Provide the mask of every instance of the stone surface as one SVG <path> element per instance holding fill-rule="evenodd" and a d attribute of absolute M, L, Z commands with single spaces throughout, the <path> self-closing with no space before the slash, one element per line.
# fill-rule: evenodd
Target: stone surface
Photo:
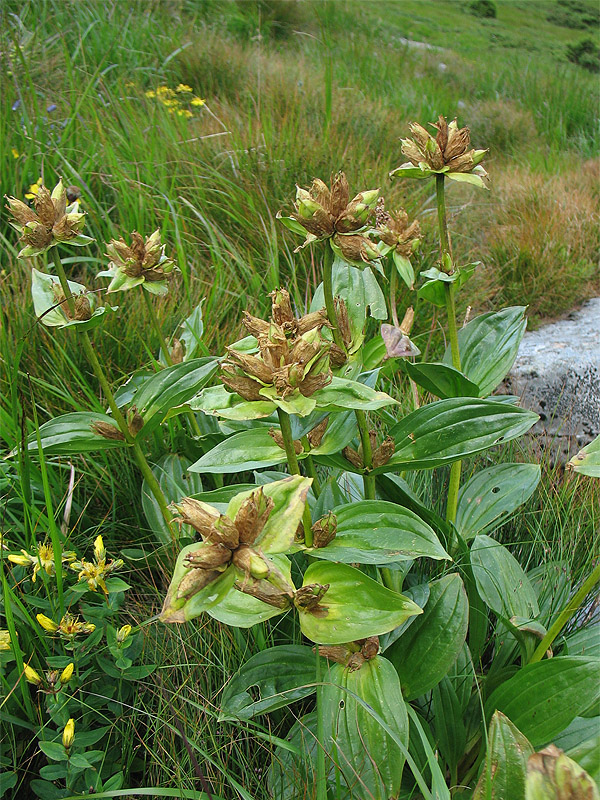
<path fill-rule="evenodd" d="M 525 334 L 517 358 L 505 384 L 506 391 L 521 396 L 523 407 L 533 410 L 541 416 L 531 432 L 549 443 L 554 453 L 562 458 L 570 457 L 600 433 L 600 298 L 594 298 L 567 318 Z"/>

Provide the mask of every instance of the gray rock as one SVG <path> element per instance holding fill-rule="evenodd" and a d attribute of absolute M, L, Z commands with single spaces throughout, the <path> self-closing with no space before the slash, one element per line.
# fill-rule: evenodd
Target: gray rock
<path fill-rule="evenodd" d="M 536 331 L 525 333 L 517 358 L 505 384 L 507 391 L 522 397 L 522 406 L 540 414 L 540 420 L 530 432 L 542 442 L 546 442 L 561 460 L 571 456 L 600 433 L 600 298 L 594 298 L 566 319 L 544 326 Z"/>

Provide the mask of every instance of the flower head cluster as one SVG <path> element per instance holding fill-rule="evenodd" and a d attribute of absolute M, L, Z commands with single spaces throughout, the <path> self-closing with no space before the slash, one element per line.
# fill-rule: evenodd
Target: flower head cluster
<path fill-rule="evenodd" d="M 175 268 L 173 260 L 167 257 L 164 252 L 165 248 L 160 239 L 160 230 L 156 231 L 145 238 L 137 232 L 131 233 L 131 244 L 129 245 L 121 238 L 117 240 L 112 239 L 107 246 L 107 256 L 111 259 L 108 270 L 98 273 L 99 277 L 103 276 L 112 278 L 108 288 L 108 292 L 123 291 L 141 285 L 152 294 L 166 294 L 168 290 L 167 279 Z"/>
<path fill-rule="evenodd" d="M 408 258 L 413 254 L 420 244 L 421 234 L 419 222 L 415 220 L 410 223 L 408 214 L 403 208 L 393 212 L 387 212 L 381 203 L 376 210 L 377 223 L 376 232 L 382 242 L 389 248 L 387 252 L 392 251 Z"/>
<path fill-rule="evenodd" d="M 298 319 L 293 316 L 288 291 L 281 289 L 272 294 L 272 321 L 268 322 L 245 313 L 244 324 L 247 330 L 256 337 L 259 351 L 257 355 L 240 352 L 228 347 L 228 355 L 222 366 L 221 379 L 226 386 L 248 401 L 264 400 L 269 397 L 269 389 L 278 397 L 285 398 L 297 392 L 308 398 L 329 383 L 332 377 L 329 362 L 330 343 L 321 338 L 320 329 L 328 324 L 325 311 L 314 312 Z"/>
<path fill-rule="evenodd" d="M 105 595 L 108 594 L 105 579 L 113 572 L 123 567 L 124 563 L 122 559 L 119 559 L 107 561 L 107 555 L 102 536 L 98 536 L 94 543 L 94 558 L 92 562 L 81 559 L 70 564 L 70 568 L 78 573 L 78 582 L 86 581 L 90 590 L 95 592 L 99 587 Z"/>
<path fill-rule="evenodd" d="M 184 118 L 189 119 L 195 115 L 193 109 L 197 109 L 202 107 L 207 103 L 204 99 L 194 94 L 193 88 L 185 84 L 181 83 L 174 89 L 164 85 L 159 87 L 155 90 L 149 90 L 145 92 L 145 96 L 150 99 L 157 99 L 167 109 L 168 113 Z"/>
<path fill-rule="evenodd" d="M 34 669 L 28 665 L 24 665 L 24 673 L 26 680 L 30 683 L 39 687 L 43 691 L 49 694 L 56 694 L 63 686 L 69 682 L 73 674 L 74 668 L 74 664 L 70 662 L 62 671 L 56 670 L 47 671 L 43 677 Z"/>
<path fill-rule="evenodd" d="M 81 234 L 85 222 L 83 213 L 76 211 L 77 204 L 67 205 L 67 193 L 61 180 L 51 192 L 42 184 L 33 198 L 34 208 L 13 197 L 7 197 L 7 207 L 13 218 L 11 224 L 20 234 L 20 241 L 23 246 L 18 257 L 28 257 L 41 254 L 57 244 L 66 243 L 80 246 L 89 243 L 92 239 Z"/>
<path fill-rule="evenodd" d="M 397 175 L 403 177 L 427 177 L 433 174 L 445 174 L 451 179 L 468 182 L 484 187 L 487 174 L 483 167 L 479 166 L 488 150 L 474 150 L 470 144 L 470 133 L 467 127 L 458 129 L 456 119 L 449 123 L 441 115 L 437 122 L 430 125 L 438 132 L 434 136 L 418 123 L 414 122 L 409 125 L 413 138 L 402 139 L 402 153 L 410 159 L 392 172 L 391 176 Z"/>
<path fill-rule="evenodd" d="M 52 578 L 55 574 L 55 562 L 52 544 L 40 543 L 32 554 L 23 549 L 21 555 L 15 554 L 9 554 L 8 558 L 11 562 L 21 566 L 33 568 L 32 582 L 36 582 L 38 571 L 43 570 Z M 61 563 L 66 566 L 70 565 L 76 558 L 76 553 L 71 551 L 65 551 L 61 553 Z"/>
<path fill-rule="evenodd" d="M 94 631 L 96 626 L 92 623 L 83 622 L 79 621 L 79 618 L 67 612 L 61 619 L 59 624 L 45 615 L 41 614 L 35 615 L 38 622 L 44 630 L 52 634 L 56 634 L 65 639 L 72 641 L 76 636 L 90 634 Z"/>
<path fill-rule="evenodd" d="M 321 179 L 314 179 L 311 186 L 308 190 L 297 187 L 295 210 L 290 217 L 283 217 L 280 211 L 277 216 L 289 227 L 296 232 L 303 232 L 307 235 L 304 243 L 296 248 L 296 252 L 314 241 L 329 240 L 334 252 L 349 263 L 361 265 L 367 262 L 377 260 L 381 255 L 366 234 L 379 193 L 378 189 L 360 192 L 351 201 L 348 182 L 344 173 L 340 172 L 332 179 L 330 188 Z"/>

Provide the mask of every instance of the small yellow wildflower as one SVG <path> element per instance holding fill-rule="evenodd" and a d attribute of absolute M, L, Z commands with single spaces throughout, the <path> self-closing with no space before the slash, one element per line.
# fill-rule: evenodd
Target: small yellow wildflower
<path fill-rule="evenodd" d="M 65 726 L 62 736 L 62 743 L 66 750 L 70 749 L 75 737 L 74 730 L 75 724 L 73 718 L 70 718 Z"/>
<path fill-rule="evenodd" d="M 179 106 L 180 105 L 179 100 L 175 99 L 167 99 L 169 98 L 161 100 L 161 101 L 164 106 L 168 108 L 175 108 Z"/>
<path fill-rule="evenodd" d="M 149 90 L 145 92 L 145 96 L 148 98 L 155 98 L 156 96 L 156 92 L 153 90 Z"/>
<path fill-rule="evenodd" d="M 0 630 L 0 651 L 11 651 L 11 644 L 10 635 L 7 630 Z"/>
<path fill-rule="evenodd" d="M 160 98 L 165 97 L 173 97 L 175 94 L 174 90 L 166 86 L 161 86 L 156 89 L 156 96 Z"/>
<path fill-rule="evenodd" d="M 20 157 L 20 153 L 19 152 L 15 147 L 11 148 L 11 152 L 13 156 L 14 159 L 18 159 Z"/>
<path fill-rule="evenodd" d="M 67 667 L 65 667 L 60 676 L 60 684 L 64 684 L 68 683 L 72 676 L 74 669 L 74 664 L 70 663 Z"/>
<path fill-rule="evenodd" d="M 197 96 L 195 96 L 191 99 L 190 104 L 197 107 L 204 106 L 206 102 L 205 99 L 203 99 Z"/>
<path fill-rule="evenodd" d="M 32 200 L 37 196 L 42 185 L 44 180 L 40 177 L 35 184 L 30 185 L 29 190 L 25 195 L 25 199 Z"/>
<path fill-rule="evenodd" d="M 89 562 L 82 559 L 70 564 L 71 569 L 79 572 L 78 581 L 87 581 L 90 590 L 96 591 L 98 587 L 106 594 L 108 594 L 105 582 L 106 577 L 112 572 L 123 567 L 124 563 L 122 559 L 112 560 L 107 563 L 106 558 L 106 550 L 103 541 L 102 536 L 98 536 L 94 543 L 94 562 Z"/>
<path fill-rule="evenodd" d="M 193 113 L 186 109 L 184 110 L 180 110 L 177 112 L 179 117 L 189 118 L 193 117 Z"/>
<path fill-rule="evenodd" d="M 24 665 L 24 674 L 27 681 L 28 682 L 34 685 L 38 685 L 38 686 L 42 684 L 42 679 L 38 673 L 34 669 L 28 665 Z"/>
<path fill-rule="evenodd" d="M 118 643 L 122 643 L 128 638 L 130 634 L 132 629 L 132 625 L 124 625 L 118 630 L 116 638 Z"/>
<path fill-rule="evenodd" d="M 21 550 L 22 555 L 9 554 L 8 558 L 11 562 L 21 566 L 33 566 L 33 571 L 32 582 L 36 582 L 38 572 L 43 569 L 50 577 L 55 576 L 55 564 L 53 548 L 51 544 L 42 543 L 37 545 L 37 552 L 33 554 L 29 554 L 26 550 Z M 66 551 L 61 554 L 61 563 L 68 566 L 76 557 L 75 553 L 71 551 Z"/>
<path fill-rule="evenodd" d="M 189 93 L 193 92 L 193 88 L 188 85 L 180 83 L 176 88 L 176 91 L 180 93 Z"/>
<path fill-rule="evenodd" d="M 62 618 L 59 624 L 42 614 L 36 615 L 37 620 L 43 628 L 51 633 L 58 633 L 62 638 L 72 639 L 76 636 L 82 634 L 90 634 L 94 631 L 96 626 L 92 623 L 80 622 L 78 618 L 67 612 Z"/>

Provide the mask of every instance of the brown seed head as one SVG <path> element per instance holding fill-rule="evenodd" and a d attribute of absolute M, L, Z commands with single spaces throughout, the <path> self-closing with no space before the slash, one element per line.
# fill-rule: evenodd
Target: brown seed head
<path fill-rule="evenodd" d="M 123 441 L 125 438 L 124 434 L 113 424 L 98 420 L 92 423 L 91 429 L 94 434 L 101 436 L 106 439 L 119 441 Z"/>

